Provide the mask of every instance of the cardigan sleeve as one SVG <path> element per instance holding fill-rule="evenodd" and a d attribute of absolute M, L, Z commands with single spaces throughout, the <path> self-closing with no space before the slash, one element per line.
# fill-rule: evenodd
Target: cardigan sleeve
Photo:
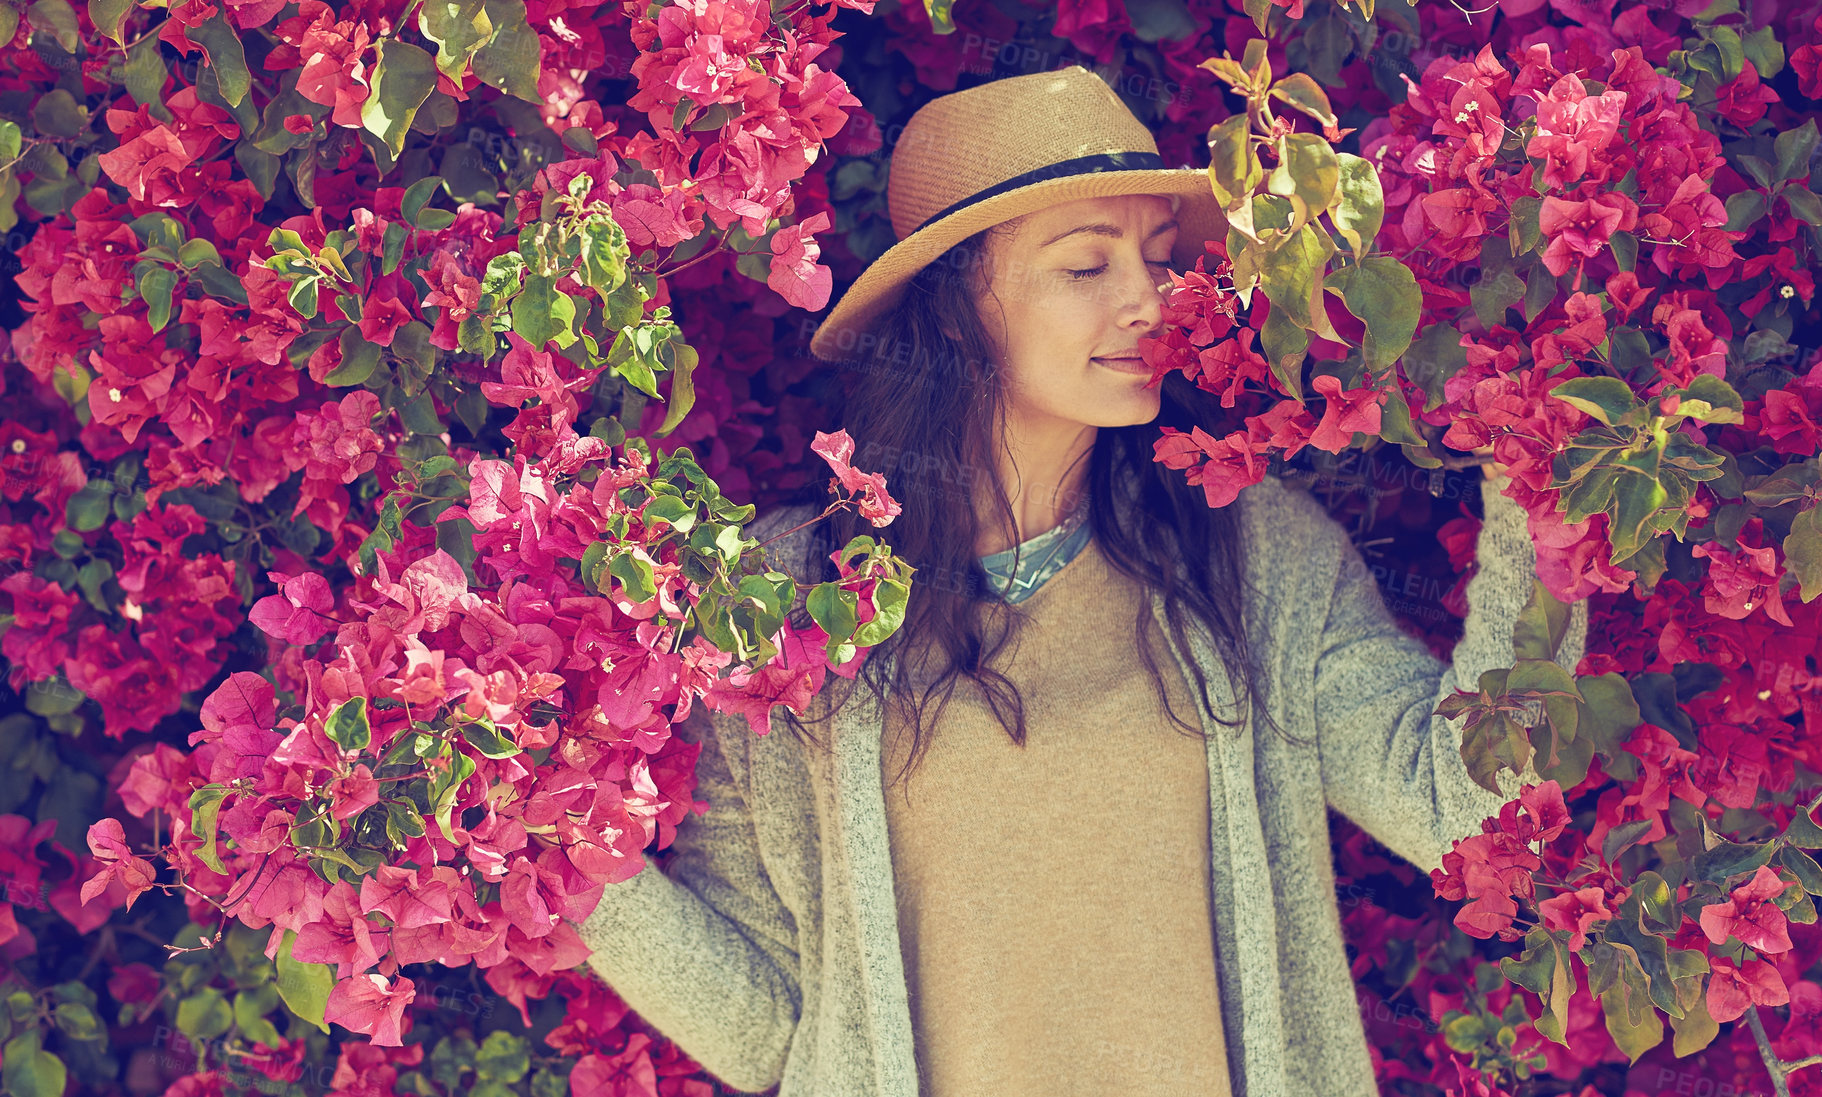
<path fill-rule="evenodd" d="M 590 964 L 639 1014 L 722 1081 L 745 1092 L 761 1092 L 777 1084 L 800 1017 L 802 1000 L 796 921 L 767 874 L 754 822 L 750 748 L 753 734 L 744 716 L 712 712 L 699 701 L 677 731 L 687 742 L 700 743 L 696 797 L 710 804 L 705 815 L 687 814 L 678 826 L 666 872 L 651 864 L 630 879 L 605 886 L 599 906 L 578 929 L 592 952 Z M 809 517 L 812 507 L 779 509 L 754 520 L 746 533 L 761 542 Z M 768 546 L 768 562 L 803 575 L 807 543 L 801 531 Z"/>
<path fill-rule="evenodd" d="M 688 742 L 701 742 L 697 795 L 711 805 L 704 816 L 688 815 L 678 824 L 667 873 L 652 862 L 632 878 L 605 886 L 599 906 L 579 927 L 594 969 L 640 1015 L 720 1079 L 744 1092 L 764 1091 L 779 1082 L 802 1005 L 794 919 L 775 890 L 763 864 L 747 800 L 746 720 L 714 716 L 699 705 L 678 730 Z"/>
<path fill-rule="evenodd" d="M 1512 666 L 1514 625 L 1530 595 L 1537 565 L 1522 510 L 1491 481 L 1482 482 L 1484 518 L 1478 544 L 1477 571 L 1468 586 L 1469 615 L 1449 666 L 1438 661 L 1421 642 L 1403 632 L 1386 607 L 1374 580 L 1352 544 L 1342 535 L 1340 560 L 1315 667 L 1314 699 L 1322 778 L 1328 803 L 1409 862 L 1427 871 L 1437 868 L 1453 841 L 1473 834 L 1526 784 L 1539 781 L 1533 762 L 1520 777 L 1503 770 L 1495 777 L 1503 793 L 1489 792 L 1471 779 L 1460 753 L 1461 723 L 1432 715 L 1437 706 L 1460 688 L 1474 690 L 1483 671 Z M 1576 602 L 1555 660 L 1573 673 L 1585 647 L 1587 603 Z"/>

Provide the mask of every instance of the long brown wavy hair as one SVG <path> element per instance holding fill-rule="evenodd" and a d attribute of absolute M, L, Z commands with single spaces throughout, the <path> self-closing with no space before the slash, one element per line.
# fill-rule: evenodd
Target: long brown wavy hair
<path fill-rule="evenodd" d="M 990 665 L 1011 637 L 1011 607 L 998 596 L 974 552 L 983 525 L 973 508 L 977 482 L 989 492 L 1008 530 L 1018 527 L 995 461 L 1006 398 L 997 351 L 975 303 L 986 294 L 988 239 L 1019 224 L 1014 220 L 988 228 L 951 248 L 917 275 L 896 304 L 874 324 L 860 354 L 842 367 L 837 421 L 856 441 L 854 468 L 882 472 L 904 512 L 880 529 L 845 507 L 805 531 L 809 567 L 822 560 L 827 570 L 801 579 L 814 582 L 837 578 L 828 554 L 863 532 L 885 542 L 916 568 L 904 625 L 866 660 L 857 678 L 883 706 L 888 695 L 905 708 L 913 745 L 900 779 L 914 769 L 960 678 L 970 679 L 1015 744 L 1025 741 L 1024 706 L 1014 683 Z M 1231 716 L 1215 711 L 1202 666 L 1191 664 L 1202 709 L 1220 726 L 1236 727 L 1259 687 L 1242 616 L 1243 569 L 1234 508 L 1209 508 L 1200 489 L 1152 458 L 1160 426 L 1212 428 L 1222 420 L 1219 400 L 1174 371 L 1163 379 L 1160 415 L 1148 424 L 1098 429 L 1086 474 L 1091 535 L 1111 566 L 1143 585 L 1137 623 L 1141 657 L 1174 724 L 1188 735 L 1206 736 L 1170 708 L 1165 683 L 1151 652 L 1151 592 L 1162 593 L 1166 622 L 1180 651 L 1188 651 L 1186 630 L 1198 625 L 1223 663 L 1239 706 Z M 798 740 L 828 747 L 787 707 L 781 713 Z M 855 683 L 831 675 L 826 691 L 843 697 L 819 716 L 833 715 L 852 693 Z M 820 478 L 804 500 L 819 509 L 828 501 Z M 889 678 L 881 655 L 894 653 Z M 799 607 L 795 620 L 807 625 L 809 616 Z"/>

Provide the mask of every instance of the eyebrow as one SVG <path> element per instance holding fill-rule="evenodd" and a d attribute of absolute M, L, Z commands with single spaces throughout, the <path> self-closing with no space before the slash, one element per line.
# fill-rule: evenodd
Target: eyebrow
<path fill-rule="evenodd" d="M 1120 227 L 1109 223 L 1092 223 L 1071 228 L 1044 242 L 1040 247 L 1047 247 L 1077 233 L 1085 233 L 1116 238 L 1122 238 L 1124 234 Z M 1164 222 L 1158 226 L 1147 236 L 1147 240 L 1157 237 L 1171 229 L 1179 227 L 1179 223 L 1175 218 Z"/>

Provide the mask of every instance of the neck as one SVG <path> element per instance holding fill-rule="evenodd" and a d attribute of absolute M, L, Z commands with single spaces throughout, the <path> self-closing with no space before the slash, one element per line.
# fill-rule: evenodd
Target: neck
<path fill-rule="evenodd" d="M 1080 502 L 1087 489 L 1088 462 L 1098 428 L 1072 422 L 1053 421 L 1041 426 L 1029 424 L 1004 432 L 1005 443 L 997 463 L 998 480 L 1005 488 L 1018 528 L 1008 529 L 989 494 L 975 500 L 983 528 L 976 550 L 977 556 L 1000 552 L 1059 525 Z"/>

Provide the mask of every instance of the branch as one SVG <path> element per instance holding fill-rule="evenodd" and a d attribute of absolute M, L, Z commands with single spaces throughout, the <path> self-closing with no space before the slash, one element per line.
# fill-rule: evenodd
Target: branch
<path fill-rule="evenodd" d="M 1747 1007 L 1746 1015 L 1757 1044 L 1762 1059 L 1770 1076 L 1776 1097 L 1790 1097 L 1787 1079 L 1789 1073 L 1803 1065 L 1813 1065 L 1822 1061 L 1822 1056 L 1814 1056 L 1800 1063 L 1788 1063 L 1781 1060 L 1772 1048 L 1755 1005 Z"/>

